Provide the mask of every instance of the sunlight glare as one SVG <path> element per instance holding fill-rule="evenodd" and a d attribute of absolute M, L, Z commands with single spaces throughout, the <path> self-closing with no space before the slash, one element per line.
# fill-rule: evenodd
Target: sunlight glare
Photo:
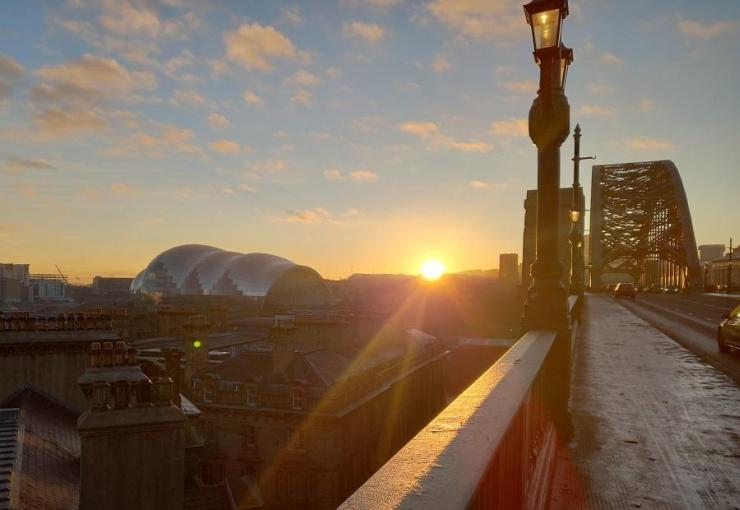
<path fill-rule="evenodd" d="M 433 281 L 439 279 L 445 271 L 445 267 L 443 263 L 435 259 L 431 259 L 424 262 L 421 267 L 421 274 L 423 278 L 429 281 Z"/>

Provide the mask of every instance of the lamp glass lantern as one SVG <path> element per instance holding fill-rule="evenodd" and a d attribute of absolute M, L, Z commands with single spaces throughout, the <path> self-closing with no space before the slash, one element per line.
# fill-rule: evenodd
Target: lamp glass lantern
<path fill-rule="evenodd" d="M 575 224 L 579 222 L 580 218 L 580 211 L 576 210 L 571 210 L 570 215 L 571 222 Z"/>
<path fill-rule="evenodd" d="M 568 14 L 568 0 L 535 0 L 524 6 L 527 21 L 531 28 L 534 48 L 536 57 L 540 57 L 541 52 L 560 47 L 562 22 Z"/>
<path fill-rule="evenodd" d="M 560 61 L 559 70 L 560 68 L 559 81 L 560 86 L 564 91 L 566 82 L 568 70 L 570 65 L 573 61 L 573 50 L 564 46 L 561 43 L 560 50 Z"/>

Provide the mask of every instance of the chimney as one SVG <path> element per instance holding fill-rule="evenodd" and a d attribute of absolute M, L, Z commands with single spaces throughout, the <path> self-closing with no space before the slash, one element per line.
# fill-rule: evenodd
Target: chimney
<path fill-rule="evenodd" d="M 295 316 L 289 315 L 275 315 L 274 322 L 270 330 L 270 340 L 272 347 L 273 373 L 283 373 L 286 371 L 293 359 L 295 351 L 295 344 L 296 328 L 293 321 Z"/>
<path fill-rule="evenodd" d="M 183 506 L 185 458 L 185 418 L 179 407 L 173 405 L 172 380 L 167 377 L 150 380 L 136 363 L 136 350 L 126 348 L 124 342 L 94 342 L 91 346 L 89 367 L 78 380 L 84 394 L 91 401 L 91 408 L 78 418 L 81 447 L 80 473 L 81 477 L 80 510 L 122 510 L 135 508 L 142 510 L 181 510 Z"/>

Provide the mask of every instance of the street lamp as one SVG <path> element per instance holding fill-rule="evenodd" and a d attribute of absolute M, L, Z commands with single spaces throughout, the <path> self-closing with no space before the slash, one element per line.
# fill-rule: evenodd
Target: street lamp
<path fill-rule="evenodd" d="M 583 217 L 584 205 L 582 202 L 583 194 L 579 178 L 579 169 L 580 161 L 592 159 L 596 159 L 595 156 L 581 157 L 580 150 L 581 128 L 577 123 L 574 133 L 574 155 L 572 160 L 574 165 L 572 192 L 571 228 L 569 235 L 569 239 L 571 246 L 571 261 L 570 282 L 569 293 L 578 295 L 584 293 L 584 255 L 583 251 L 584 233 Z"/>
<path fill-rule="evenodd" d="M 540 87 L 529 113 L 529 134 L 538 151 L 536 254 L 536 260 L 531 268 L 531 284 L 527 294 L 522 325 L 523 331 L 546 329 L 567 332 L 568 328 L 567 294 L 561 280 L 563 269 L 559 261 L 558 252 L 560 160 L 560 147 L 569 134 L 570 108 L 563 89 L 569 64 L 573 61 L 573 52 L 561 44 L 562 21 L 568 14 L 568 0 L 534 0 L 524 7 L 527 21 L 531 28 L 535 62 L 540 66 Z"/>
<path fill-rule="evenodd" d="M 531 268 L 531 283 L 527 293 L 522 322 L 522 331 L 547 330 L 556 331 L 557 335 L 551 351 L 544 400 L 548 406 L 562 437 L 571 437 L 572 429 L 568 412 L 570 368 L 570 343 L 567 294 L 562 281 L 563 270 L 558 257 L 559 231 L 560 147 L 567 137 L 570 129 L 570 109 L 564 90 L 568 67 L 573 60 L 572 51 L 561 44 L 562 23 L 568 12 L 568 0 L 534 0 L 524 6 L 527 21 L 531 28 L 535 62 L 540 66 L 540 86 L 529 112 L 529 135 L 537 150 L 537 192 L 536 259 Z"/>

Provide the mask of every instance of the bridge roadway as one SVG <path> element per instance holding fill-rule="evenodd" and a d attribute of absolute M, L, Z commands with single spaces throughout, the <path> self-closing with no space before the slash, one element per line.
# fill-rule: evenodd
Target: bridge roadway
<path fill-rule="evenodd" d="M 579 330 L 573 358 L 571 408 L 575 438 L 558 453 L 551 495 L 550 509 L 618 509 L 633 508 L 666 509 L 740 509 L 740 388 L 732 379 L 675 342 L 643 320 L 609 296 L 592 294 L 586 298 L 582 326 Z M 696 304 L 693 312 L 706 312 L 711 308 Z M 671 306 L 667 301 L 660 306 Z"/>
<path fill-rule="evenodd" d="M 720 353 L 717 344 L 717 329 L 723 315 L 740 304 L 740 295 L 725 296 L 714 294 L 695 294 L 691 295 L 675 294 L 647 294 L 639 294 L 635 301 L 620 299 L 619 303 L 673 339 L 734 379 L 740 385 L 740 355 L 733 353 Z"/>

